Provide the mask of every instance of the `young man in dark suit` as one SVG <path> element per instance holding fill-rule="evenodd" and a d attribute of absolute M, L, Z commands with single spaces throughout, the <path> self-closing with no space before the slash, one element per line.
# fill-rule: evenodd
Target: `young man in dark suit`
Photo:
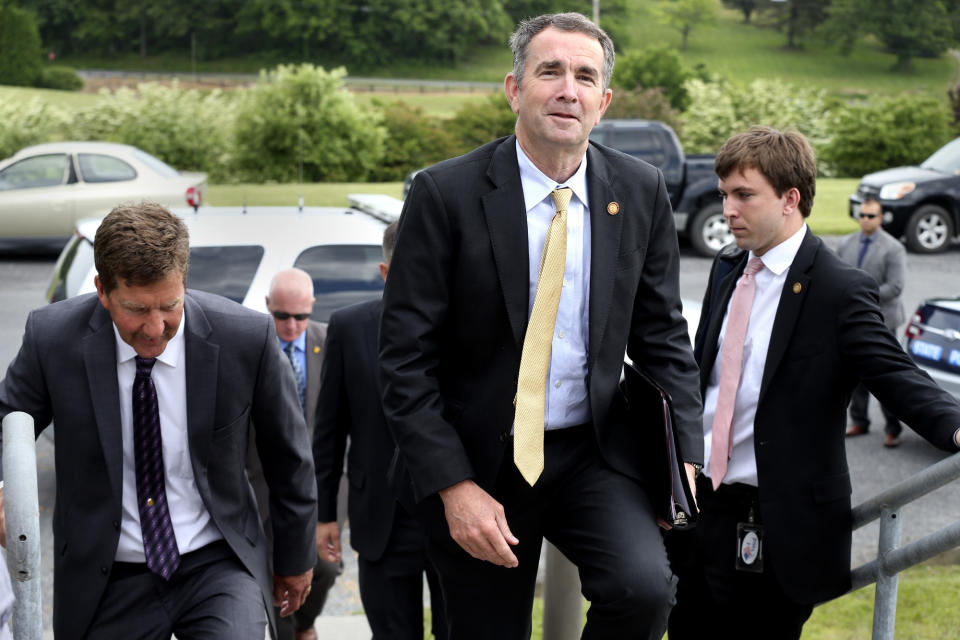
<path fill-rule="evenodd" d="M 701 463 L 697 377 L 679 297 L 677 239 L 663 176 L 654 166 L 590 142 L 588 136 L 609 105 L 614 53 L 609 36 L 580 14 L 556 14 L 524 20 L 513 35 L 514 69 L 505 78 L 505 92 L 517 117 L 516 133 L 418 173 L 400 219 L 396 251 L 385 291 L 380 337 L 385 413 L 399 447 L 391 478 L 428 528 L 428 552 L 440 575 L 451 638 L 528 638 L 541 541 L 545 536 L 579 568 L 584 596 L 591 602 L 583 638 L 661 638 L 675 589 L 646 484 L 644 458 L 656 423 L 652 416 L 630 416 L 619 386 L 625 351 L 674 397 L 681 450 L 687 463 Z"/>
<path fill-rule="evenodd" d="M 33 311 L 28 317 L 22 346 L 0 385 L 0 418 L 15 410 L 31 414 L 38 434 L 56 420 L 56 503 L 54 517 L 54 634 L 62 639 L 206 637 L 262 640 L 271 601 L 287 616 L 300 607 L 307 595 L 315 559 L 315 486 L 305 427 L 290 366 L 279 349 L 271 319 L 218 296 L 185 289 L 189 258 L 188 233 L 183 221 L 158 204 L 143 203 L 116 207 L 102 222 L 94 240 L 96 294 L 80 296 Z M 271 493 L 275 546 L 272 578 L 269 571 L 266 544 L 245 467 L 250 420 L 258 425 L 256 442 Z"/>
<path fill-rule="evenodd" d="M 677 604 L 670 615 L 670 640 L 699 639 L 708 631 L 718 637 L 798 639 L 814 604 L 841 595 L 850 588 L 851 486 L 844 445 L 845 407 L 858 380 L 908 424 L 935 445 L 950 452 L 960 449 L 960 405 L 912 363 L 882 320 L 875 280 L 839 259 L 806 226 L 815 191 L 816 169 L 812 150 L 802 134 L 755 127 L 726 141 L 715 163 L 726 219 L 736 240 L 716 257 L 704 298 L 695 347 L 704 401 L 703 440 L 708 464 L 697 481 L 701 521 L 693 531 L 668 533 L 668 546 L 679 581 Z"/>

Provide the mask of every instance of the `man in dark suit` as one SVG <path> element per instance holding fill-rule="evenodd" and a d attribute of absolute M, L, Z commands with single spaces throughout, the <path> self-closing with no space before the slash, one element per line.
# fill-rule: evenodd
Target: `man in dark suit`
<path fill-rule="evenodd" d="M 618 386 L 625 352 L 658 380 L 673 397 L 684 460 L 701 462 L 697 377 L 678 292 L 678 247 L 664 180 L 657 168 L 587 140 L 609 103 L 614 46 L 606 34 L 580 14 L 543 15 L 521 23 L 511 39 L 515 66 L 505 79 L 506 95 L 517 116 L 516 133 L 418 173 L 401 215 L 396 251 L 385 290 L 380 339 L 385 414 L 399 447 L 391 477 L 427 527 L 429 555 L 440 575 L 451 638 L 528 638 L 541 539 L 545 536 L 579 568 L 584 595 L 591 602 L 583 638 L 661 638 L 675 590 L 640 462 L 656 420 L 629 415 Z"/>
<path fill-rule="evenodd" d="M 960 405 L 913 364 L 882 320 L 875 281 L 869 275 L 843 262 L 809 231 L 804 221 L 812 209 L 816 172 L 812 149 L 800 133 L 755 127 L 726 141 L 715 162 L 726 219 L 736 240 L 716 257 L 702 307 L 694 351 L 701 366 L 701 387 L 704 399 L 703 438 L 708 465 L 698 480 L 700 522 L 692 532 L 669 532 L 668 545 L 679 586 L 669 630 L 670 639 L 702 638 L 706 629 L 718 637 L 798 639 L 814 604 L 843 594 L 850 588 L 851 486 L 844 445 L 844 412 L 851 391 L 858 380 L 921 435 L 947 452 L 960 448 Z"/>
<path fill-rule="evenodd" d="M 380 387 L 378 377 L 378 333 L 382 301 L 377 299 L 346 307 L 331 314 L 326 341 L 316 425 L 313 434 L 313 449 L 318 491 L 318 546 L 332 546 L 339 557 L 341 549 L 337 497 L 348 436 L 350 443 L 347 470 L 349 481 L 349 516 L 351 527 L 351 544 L 358 554 L 360 596 L 375 640 L 423 640 L 422 586 L 424 572 L 430 587 L 433 634 L 438 640 L 446 640 L 444 608 L 436 573 L 426 557 L 423 531 L 413 516 L 398 504 L 387 483 L 386 471 L 396 446 L 387 428 L 380 402 Z M 397 223 L 393 222 L 384 230 L 383 249 L 384 261 L 380 263 L 381 276 L 386 280 L 393 252 Z"/>
<path fill-rule="evenodd" d="M 33 311 L 27 320 L 23 344 L 0 386 L 0 418 L 15 410 L 31 414 L 38 434 L 55 419 L 57 497 L 54 516 L 54 632 L 58 638 L 146 638 L 193 637 L 262 639 L 271 600 L 289 616 L 306 598 L 315 559 L 315 486 L 306 433 L 289 365 L 279 350 L 270 319 L 217 296 L 185 289 L 189 252 L 187 230 L 182 221 L 158 204 L 119 205 L 103 220 L 94 240 L 96 294 L 80 296 Z M 271 578 L 263 532 L 244 467 L 250 420 L 258 424 L 257 444 L 270 490 L 276 544 Z"/>
<path fill-rule="evenodd" d="M 869 195 L 862 203 L 858 218 L 861 230 L 843 237 L 837 248 L 837 254 L 845 261 L 863 270 L 873 277 L 878 286 L 879 304 L 886 326 L 893 331 L 904 322 L 905 316 L 901 294 L 905 285 L 906 267 L 906 250 L 900 242 L 882 229 L 883 212 L 879 200 Z M 858 384 L 852 393 L 850 408 L 851 423 L 846 432 L 849 437 L 867 434 L 870 424 L 868 413 L 869 393 L 864 384 Z M 902 426 L 896 416 L 881 403 L 881 409 L 885 419 L 885 429 L 884 446 L 890 448 L 898 446 Z"/>

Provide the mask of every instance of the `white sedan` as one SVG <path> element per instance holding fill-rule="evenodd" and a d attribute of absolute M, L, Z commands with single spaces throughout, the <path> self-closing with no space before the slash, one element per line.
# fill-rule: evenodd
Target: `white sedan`
<path fill-rule="evenodd" d="M 206 173 L 181 173 L 150 154 L 129 145 L 101 142 L 59 142 L 31 146 L 0 162 L 0 250 L 60 250 L 73 232 L 77 221 L 89 217 L 102 217 L 119 203 L 146 200 L 158 202 L 170 207 L 199 206 L 206 188 Z"/>

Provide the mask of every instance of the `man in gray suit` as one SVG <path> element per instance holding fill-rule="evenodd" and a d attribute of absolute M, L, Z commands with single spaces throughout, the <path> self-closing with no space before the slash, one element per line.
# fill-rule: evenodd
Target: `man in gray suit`
<path fill-rule="evenodd" d="M 904 322 L 904 310 L 901 295 L 904 287 L 906 266 L 906 252 L 902 244 L 882 229 L 882 211 L 879 200 L 868 196 L 863 203 L 859 215 L 860 231 L 844 237 L 838 246 L 837 253 L 845 261 L 865 271 L 875 279 L 879 289 L 879 304 L 886 326 L 893 331 Z M 850 404 L 850 424 L 845 433 L 849 437 L 867 434 L 870 424 L 868 413 L 869 394 L 867 389 L 861 382 L 853 391 Z M 898 446 L 902 425 L 896 416 L 881 404 L 881 409 L 886 422 L 885 429 L 884 446 L 892 448 Z"/>
<path fill-rule="evenodd" d="M 31 414 L 38 434 L 56 420 L 56 502 L 54 516 L 54 633 L 58 639 L 167 638 L 171 636 L 262 640 L 271 600 L 286 617 L 301 606 L 308 593 L 315 559 L 316 498 L 313 467 L 294 380 L 268 318 L 218 296 L 185 289 L 189 258 L 188 233 L 183 221 L 158 204 L 119 205 L 102 222 L 94 242 L 97 293 L 77 297 L 30 312 L 22 345 L 0 386 L 0 418 L 15 410 Z M 265 541 L 245 467 L 250 420 L 258 424 L 257 445 L 269 487 L 276 545 L 271 579 Z"/>

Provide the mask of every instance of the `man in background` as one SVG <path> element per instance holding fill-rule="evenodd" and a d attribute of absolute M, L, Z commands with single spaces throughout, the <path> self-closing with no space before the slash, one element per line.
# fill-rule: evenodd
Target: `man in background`
<path fill-rule="evenodd" d="M 906 251 L 902 244 L 882 229 L 883 214 L 880 203 L 874 196 L 868 196 L 862 204 L 858 219 L 861 230 L 843 237 L 837 248 L 837 254 L 844 260 L 871 275 L 877 283 L 880 309 L 887 327 L 893 332 L 905 321 L 902 297 L 906 272 Z M 849 409 L 851 423 L 846 431 L 846 437 L 868 434 L 870 424 L 868 412 L 869 393 L 865 385 L 860 382 L 853 391 Z M 899 446 L 902 425 L 896 416 L 881 403 L 881 410 L 885 420 L 883 445 L 890 448 Z"/>

